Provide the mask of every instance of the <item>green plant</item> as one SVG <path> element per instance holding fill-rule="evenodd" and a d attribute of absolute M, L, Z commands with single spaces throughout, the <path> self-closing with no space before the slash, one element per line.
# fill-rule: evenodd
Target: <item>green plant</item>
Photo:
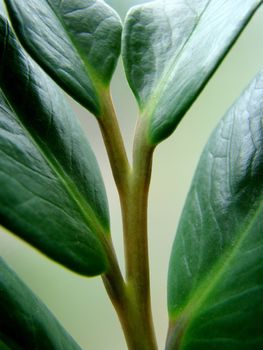
<path fill-rule="evenodd" d="M 95 158 L 81 129 L 56 85 L 24 52 L 5 19 L 1 19 L 0 27 L 1 47 L 1 178 L 1 224 L 36 247 L 54 260 L 85 276 L 101 275 L 106 288 L 120 319 L 130 349 L 157 349 L 151 316 L 147 238 L 147 200 L 154 148 L 172 133 L 262 1 L 252 0 L 155 1 L 132 9 L 127 16 L 122 37 L 123 57 L 127 78 L 139 105 L 140 113 L 134 139 L 133 162 L 129 164 L 109 92 L 109 84 L 119 55 L 121 44 L 121 23 L 116 13 L 102 1 L 86 0 L 86 7 L 79 1 L 5 0 L 17 37 L 37 63 L 62 87 L 80 103 L 94 114 L 99 124 L 108 153 L 122 208 L 126 267 L 125 279 L 120 271 L 111 240 L 108 209 L 104 186 Z M 262 153 L 263 75 L 261 71 L 225 116 L 211 137 L 203 153 L 186 202 L 172 251 L 168 282 L 168 304 L 170 323 L 166 349 L 245 349 L 261 350 L 263 346 L 262 225 Z M 79 347 L 57 322 L 46 308 L 1 260 L 0 281 L 0 347 L 10 349 L 78 349 Z"/>

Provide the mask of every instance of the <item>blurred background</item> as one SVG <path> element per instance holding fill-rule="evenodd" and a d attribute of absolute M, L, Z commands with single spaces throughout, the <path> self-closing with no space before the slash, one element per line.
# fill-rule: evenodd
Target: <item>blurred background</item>
<path fill-rule="evenodd" d="M 252 78 L 263 66 L 263 47 L 262 43 L 263 25 L 263 8 L 261 8 L 253 18 L 234 47 L 219 68 L 198 99 L 186 115 L 174 134 L 159 146 L 155 152 L 149 206 L 149 239 L 152 297 L 154 319 L 160 350 L 164 347 L 167 325 L 166 298 L 166 280 L 170 252 L 180 214 L 201 152 L 211 132 L 221 117 L 239 95 Z M 48 306 L 64 326 L 84 349 L 109 350 L 123 350 L 127 349 L 117 318 L 105 292 L 100 278 L 87 279 L 73 273 L 53 262 L 28 245 L 0 227 L 0 254 L 19 275 Z M 123 252 L 120 213 L 117 194 L 100 134 L 94 118 L 77 104 L 69 99 L 86 132 L 90 142 L 97 156 L 106 185 L 110 208 L 112 233 L 120 263 L 123 267 Z M 138 113 L 136 103 L 126 82 L 121 61 L 112 82 L 112 92 L 127 148 L 130 155 L 134 127 Z M 124 20 L 127 10 L 132 6 L 146 1 L 132 0 L 107 0 L 108 4 L 115 8 Z"/>

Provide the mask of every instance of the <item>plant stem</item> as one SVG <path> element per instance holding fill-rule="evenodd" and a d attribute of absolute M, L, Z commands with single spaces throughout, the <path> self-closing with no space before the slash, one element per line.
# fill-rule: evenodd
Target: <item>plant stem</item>
<path fill-rule="evenodd" d="M 120 197 L 125 193 L 128 186 L 128 180 L 130 171 L 130 167 L 121 133 L 116 116 L 116 114 L 111 99 L 110 92 L 107 91 L 104 96 L 103 104 L 102 109 L 102 115 L 98 119 L 99 124 L 109 159 L 113 175 Z"/>
<path fill-rule="evenodd" d="M 126 277 L 127 281 L 123 284 L 115 271 L 108 271 L 103 277 L 104 284 L 111 300 L 118 314 L 126 339 L 129 350 L 156 350 L 157 348 L 153 326 L 151 309 L 149 268 L 148 253 L 147 220 L 148 193 L 151 175 L 152 160 L 153 148 L 147 144 L 145 132 L 143 123 L 138 123 L 134 140 L 133 161 L 133 168 L 130 167 L 114 109 L 109 94 L 105 96 L 102 116 L 99 118 L 99 122 L 115 181 L 119 194 L 121 204 L 123 223 L 126 269 Z"/>
<path fill-rule="evenodd" d="M 126 262 L 127 282 L 128 287 L 131 297 L 134 301 L 135 312 L 140 319 L 136 321 L 138 326 L 138 336 L 141 342 L 136 349 L 156 350 L 157 348 L 153 325 L 151 308 L 150 287 L 149 262 L 148 251 L 148 228 L 147 221 L 148 195 L 151 176 L 153 148 L 147 144 L 147 137 L 142 119 L 137 126 L 134 140 L 133 159 L 133 167 L 130 179 L 128 194 L 122 200 L 122 206 L 124 230 L 124 241 Z"/>

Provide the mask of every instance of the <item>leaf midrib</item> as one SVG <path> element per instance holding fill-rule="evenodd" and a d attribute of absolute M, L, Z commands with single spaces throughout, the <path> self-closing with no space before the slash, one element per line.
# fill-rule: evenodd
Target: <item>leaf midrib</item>
<path fill-rule="evenodd" d="M 158 84 L 154 87 L 153 88 L 153 93 L 150 98 L 149 100 L 143 108 L 142 106 L 142 114 L 149 118 L 153 115 L 154 111 L 155 110 L 164 91 L 167 85 L 167 81 L 170 81 L 169 77 L 170 78 L 173 74 L 173 70 L 176 65 L 177 61 L 179 60 L 183 53 L 185 48 L 193 36 L 194 33 L 199 24 L 200 24 L 202 17 L 210 5 L 212 0 L 209 0 L 201 13 L 198 17 L 196 23 L 187 39 L 175 57 L 171 59 L 169 67 L 165 70 Z"/>
<path fill-rule="evenodd" d="M 51 155 L 49 150 L 45 146 L 44 148 L 43 142 L 37 142 L 38 136 L 33 132 L 28 129 L 23 123 L 16 112 L 14 110 L 9 102 L 8 103 L 9 107 L 15 118 L 18 123 L 24 131 L 30 140 L 40 153 L 41 155 L 52 170 L 59 179 L 66 191 L 72 199 L 75 204 L 79 210 L 88 228 L 95 237 L 100 239 L 101 243 L 105 241 L 107 232 L 102 223 L 98 219 L 96 214 L 92 208 L 82 196 L 72 180 L 71 180 L 63 170 L 63 168 L 55 157 Z M 6 99 L 8 102 L 8 99 L 3 92 Z"/>
<path fill-rule="evenodd" d="M 239 239 L 237 239 L 236 243 L 231 253 L 227 250 L 225 253 L 219 260 L 212 269 L 209 274 L 201 284 L 196 291 L 184 308 L 184 310 L 175 318 L 176 322 L 180 322 L 181 318 L 188 320 L 184 323 L 185 327 L 182 338 L 181 337 L 180 347 L 183 345 L 184 339 L 188 329 L 193 321 L 195 317 L 194 315 L 198 312 L 206 300 L 210 293 L 214 290 L 218 283 L 221 279 L 239 250 L 250 231 L 256 219 L 258 214 L 262 211 L 263 207 L 263 202 L 261 201 L 259 206 L 257 210 L 255 211 L 253 216 L 249 214 L 249 216 L 244 224 L 243 229 L 240 235 Z M 211 279 L 211 276 L 215 276 L 215 277 Z M 261 198 L 261 192 L 259 196 Z"/>

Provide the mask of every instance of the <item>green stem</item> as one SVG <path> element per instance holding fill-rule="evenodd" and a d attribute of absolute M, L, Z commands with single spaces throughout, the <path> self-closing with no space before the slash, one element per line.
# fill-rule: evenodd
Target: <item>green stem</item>
<path fill-rule="evenodd" d="M 134 140 L 133 159 L 133 169 L 130 178 L 128 194 L 122 200 L 122 205 L 124 229 L 124 241 L 126 262 L 127 282 L 130 295 L 134 302 L 135 313 L 140 317 L 140 322 L 138 319 L 138 338 L 142 341 L 138 344 L 136 349 L 149 350 L 155 350 L 157 347 L 153 325 L 151 308 L 150 285 L 149 263 L 148 250 L 148 225 L 147 221 L 148 197 L 149 188 L 151 176 L 153 148 L 147 144 L 147 137 L 142 119 L 137 126 Z"/>
<path fill-rule="evenodd" d="M 128 180 L 130 171 L 130 167 L 121 133 L 116 116 L 116 114 L 112 102 L 111 97 L 109 92 L 107 91 L 104 96 L 101 116 L 98 119 L 99 124 L 109 159 L 113 175 L 120 197 L 125 193 L 128 186 Z"/>
<path fill-rule="evenodd" d="M 99 122 L 115 181 L 119 194 L 121 204 L 123 223 L 126 267 L 126 283 L 123 283 L 116 272 L 116 268 L 104 275 L 103 279 L 106 289 L 113 304 L 117 312 L 125 335 L 129 350 L 156 350 L 157 348 L 153 326 L 151 309 L 147 230 L 147 217 L 148 193 L 151 175 L 152 160 L 153 148 L 146 143 L 147 138 L 145 134 L 144 125 L 139 123 L 136 130 L 133 154 L 133 169 L 130 168 L 121 134 L 113 106 L 109 94 L 105 95 L 102 117 L 99 118 Z"/>

